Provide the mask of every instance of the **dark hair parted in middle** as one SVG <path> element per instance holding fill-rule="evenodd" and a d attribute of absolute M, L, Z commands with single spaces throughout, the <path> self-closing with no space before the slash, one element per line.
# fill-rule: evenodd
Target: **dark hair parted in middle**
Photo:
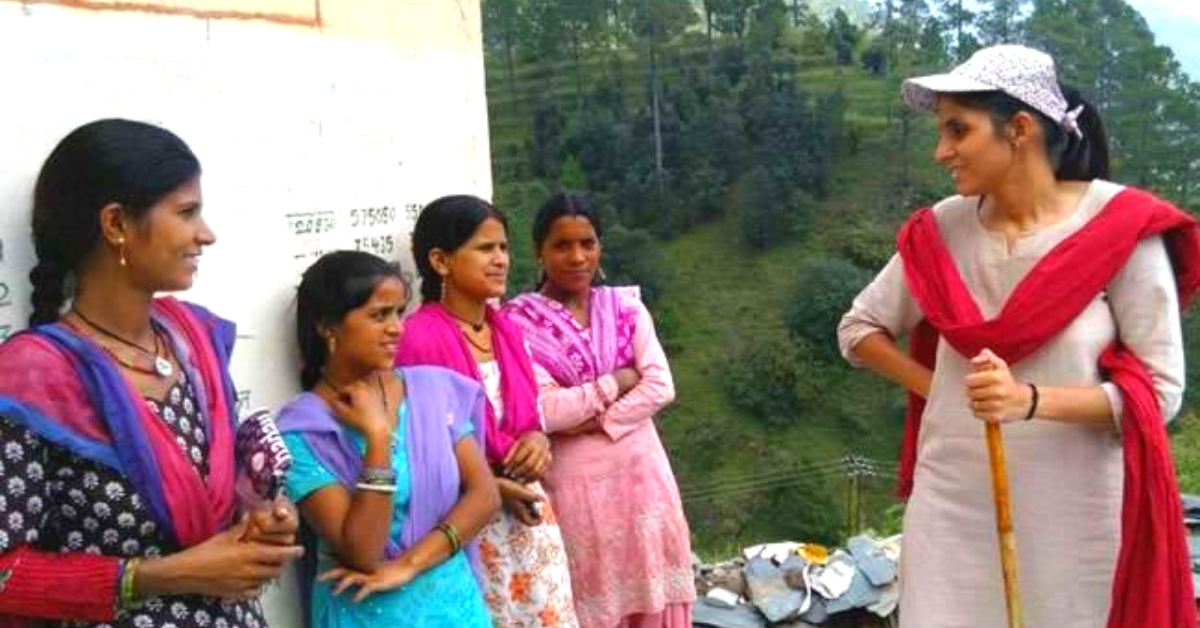
<path fill-rule="evenodd" d="M 550 232 L 555 221 L 562 217 L 579 217 L 586 218 L 590 223 L 598 239 L 602 237 L 602 224 L 598 213 L 594 209 L 587 194 L 582 192 L 567 191 L 554 194 L 543 204 L 536 214 L 533 223 L 532 234 L 535 253 L 540 250 Z"/>
<path fill-rule="evenodd" d="M 490 218 L 497 219 L 507 232 L 507 220 L 502 212 L 486 201 L 470 195 L 453 195 L 439 198 L 429 204 L 421 211 L 411 236 L 412 251 L 421 279 L 421 295 L 423 301 L 437 301 L 441 294 L 442 279 L 429 260 L 431 250 L 440 249 L 446 253 L 452 253 L 469 241 L 480 225 Z"/>
<path fill-rule="evenodd" d="M 347 314 L 365 304 L 382 281 L 393 278 L 400 280 L 407 287 L 400 264 L 386 261 L 369 253 L 354 251 L 336 251 L 324 255 L 305 271 L 297 291 L 297 338 L 302 364 L 300 379 L 302 389 L 309 390 L 319 381 L 328 356 L 326 343 L 321 334 L 322 329 L 335 326 L 341 322 Z"/>
<path fill-rule="evenodd" d="M 1078 122 L 1083 138 L 1075 137 L 1035 108 L 1006 93 L 998 91 L 945 94 L 946 97 L 965 106 L 989 113 L 998 134 L 1002 134 L 1004 125 L 1019 111 L 1025 111 L 1037 120 L 1045 138 L 1045 149 L 1057 180 L 1090 181 L 1094 179 L 1108 179 L 1110 175 L 1110 152 L 1106 133 L 1101 117 L 1093 105 L 1085 99 L 1077 89 L 1059 84 L 1069 111 L 1082 106 Z"/>

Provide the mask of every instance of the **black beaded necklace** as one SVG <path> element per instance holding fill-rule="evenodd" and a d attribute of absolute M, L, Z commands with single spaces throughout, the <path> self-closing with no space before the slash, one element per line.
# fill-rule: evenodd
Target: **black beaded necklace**
<path fill-rule="evenodd" d="M 453 317 L 460 322 L 467 325 L 476 333 L 482 332 L 486 324 L 486 317 L 478 322 L 471 321 L 461 316 L 448 307 L 443 308 Z"/>
<path fill-rule="evenodd" d="M 101 345 L 117 362 L 129 369 L 163 378 L 167 378 L 174 374 L 174 367 L 161 350 L 163 344 L 158 330 L 151 325 L 154 341 L 153 350 L 147 349 L 139 344 L 129 340 L 114 332 L 96 323 L 76 308 L 72 308 L 71 312 L 80 320 L 92 329 L 107 337 L 134 349 L 152 359 L 153 368 L 149 369 L 135 364 L 120 357 L 107 346 Z"/>

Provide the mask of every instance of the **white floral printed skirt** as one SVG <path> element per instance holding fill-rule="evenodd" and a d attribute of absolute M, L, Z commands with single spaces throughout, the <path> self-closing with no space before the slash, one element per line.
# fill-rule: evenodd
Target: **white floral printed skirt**
<path fill-rule="evenodd" d="M 503 509 L 479 534 L 480 555 L 486 581 L 482 584 L 486 601 L 496 628 L 578 628 L 570 582 L 568 563 L 558 523 L 550 503 L 547 499 L 542 504 L 542 524 L 528 527 Z M 541 485 L 534 483 L 528 487 L 545 496 Z"/>

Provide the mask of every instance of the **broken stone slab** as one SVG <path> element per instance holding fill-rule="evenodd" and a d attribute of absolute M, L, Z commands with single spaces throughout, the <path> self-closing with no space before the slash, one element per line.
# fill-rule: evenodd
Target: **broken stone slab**
<path fill-rule="evenodd" d="M 834 614 L 852 609 L 868 607 L 878 602 L 882 595 L 881 589 L 872 585 L 860 568 L 854 567 L 854 572 L 849 587 L 841 596 L 828 601 L 827 609 L 830 614 Z"/>
<path fill-rule="evenodd" d="M 698 592 L 702 593 L 711 588 L 722 588 L 732 592 L 741 597 L 749 598 L 749 591 L 747 586 L 742 564 L 736 563 L 724 563 L 719 565 L 703 567 L 698 578 Z"/>
<path fill-rule="evenodd" d="M 824 568 L 817 572 L 812 583 L 815 590 L 828 600 L 839 599 L 851 586 L 856 570 L 849 557 L 839 552 Z"/>
<path fill-rule="evenodd" d="M 756 556 L 748 561 L 744 570 L 751 601 L 769 621 L 776 623 L 795 616 L 807 609 L 803 607 L 806 600 L 805 592 L 790 587 L 784 577 L 784 572 L 767 558 Z"/>
<path fill-rule="evenodd" d="M 822 596 L 817 595 L 813 597 L 808 609 L 799 616 L 801 620 L 817 625 L 821 625 L 828 619 L 829 615 L 827 608 L 828 603 Z"/>
<path fill-rule="evenodd" d="M 693 604 L 693 626 L 706 626 L 714 628 L 768 628 L 768 622 L 753 606 L 740 604 L 732 608 L 721 608 L 713 606 L 703 601 Z"/>
<path fill-rule="evenodd" d="M 800 619 L 783 622 L 784 623 L 775 624 L 775 628 L 820 628 L 816 625 Z"/>
<path fill-rule="evenodd" d="M 715 587 L 704 594 L 704 600 L 709 604 L 721 608 L 734 608 L 740 603 L 740 595 L 720 587 Z"/>
<path fill-rule="evenodd" d="M 707 625 L 716 628 L 750 626 L 836 626 L 840 628 L 876 626 L 879 621 L 894 621 L 898 584 L 899 536 L 883 539 L 862 535 L 842 550 L 828 549 L 815 544 L 767 543 L 745 548 L 736 559 L 713 564 L 700 564 L 694 572 L 699 598 L 695 605 L 698 615 L 696 625 Z M 891 576 L 882 587 L 874 584 Z M 706 618 L 718 623 L 701 623 Z M 743 560 L 748 555 L 757 560 Z"/>
<path fill-rule="evenodd" d="M 806 580 L 805 571 L 812 569 L 809 563 L 798 555 L 793 554 L 778 567 L 784 573 L 784 579 L 791 588 L 802 591 L 806 591 L 810 588 L 810 584 Z"/>
<path fill-rule="evenodd" d="M 776 564 L 782 564 L 788 557 L 796 554 L 797 549 L 801 547 L 801 543 L 791 542 L 777 542 L 756 545 L 748 547 L 743 550 L 743 556 L 748 561 L 756 557 L 761 557 L 769 559 Z"/>
<path fill-rule="evenodd" d="M 869 611 L 880 617 L 888 617 L 894 612 L 898 605 L 900 594 L 898 582 L 892 582 L 882 588 L 880 599 L 875 603 L 868 607 Z"/>
<path fill-rule="evenodd" d="M 864 535 L 852 537 L 847 543 L 847 550 L 854 559 L 857 566 L 866 576 L 873 586 L 883 586 L 891 582 L 896 578 L 897 572 L 896 564 L 873 539 Z"/>

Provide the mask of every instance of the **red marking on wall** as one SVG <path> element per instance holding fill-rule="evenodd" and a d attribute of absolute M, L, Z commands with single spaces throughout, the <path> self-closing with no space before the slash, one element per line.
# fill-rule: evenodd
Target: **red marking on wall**
<path fill-rule="evenodd" d="M 0 0 L 1 1 L 18 2 L 24 5 L 54 5 L 83 10 L 125 12 L 181 16 L 210 20 L 263 21 L 278 24 L 311 28 L 322 28 L 320 0 L 315 0 L 312 14 L 260 12 L 232 10 L 210 10 L 186 7 L 161 5 L 150 2 L 129 2 L 117 0 Z"/>

